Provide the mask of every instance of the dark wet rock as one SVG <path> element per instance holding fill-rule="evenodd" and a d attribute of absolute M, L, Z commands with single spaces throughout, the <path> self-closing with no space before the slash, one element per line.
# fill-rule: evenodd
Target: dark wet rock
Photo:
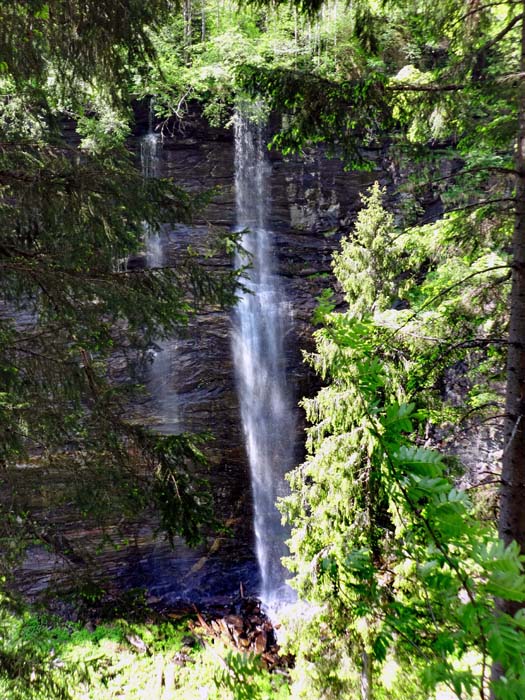
<path fill-rule="evenodd" d="M 157 533 L 156 519 L 103 529 L 96 523 L 86 523 L 67 502 L 59 511 L 46 512 L 45 496 L 38 505 L 51 524 L 71 546 L 71 551 L 89 550 L 86 566 L 40 547 L 31 547 L 18 580 L 22 591 L 35 597 L 60 580 L 74 584 L 83 573 L 121 588 L 143 587 L 150 596 L 174 604 L 222 602 L 226 605 L 241 586 L 247 595 L 257 593 L 259 582 L 253 541 L 251 488 L 234 378 L 230 336 L 231 314 L 207 308 L 193 318 L 185 332 L 150 349 L 150 364 L 146 363 L 144 378 L 153 394 L 130 408 L 130 417 L 166 433 L 184 431 L 213 432 L 214 438 L 206 448 L 211 467 L 204 475 L 210 481 L 215 497 L 216 513 L 225 530 L 217 534 L 211 533 L 204 545 L 191 550 L 178 538 L 174 549 Z M 302 349 L 312 349 L 311 317 L 319 294 L 329 281 L 331 255 L 360 208 L 360 192 L 377 178 L 386 183 L 389 176 L 379 167 L 374 173 L 346 172 L 338 159 L 327 159 L 322 148 L 315 148 L 302 157 L 285 158 L 275 151 L 269 154 L 272 168 L 270 217 L 275 243 L 275 264 L 290 308 L 291 324 L 286 340 L 286 370 L 293 388 L 294 401 L 314 392 L 318 385 L 309 368 L 302 361 Z M 204 257 L 205 242 L 209 234 L 208 225 L 232 227 L 235 223 L 233 134 L 231 130 L 210 128 L 194 106 L 184 124 L 170 124 L 163 140 L 159 173 L 195 192 L 219 188 L 207 208 L 192 225 L 163 230 L 165 261 L 174 265 L 189 243 L 204 262 L 216 269 L 228 269 L 233 263 L 227 255 L 209 260 Z M 144 103 L 137 108 L 137 126 L 129 147 L 139 156 L 140 138 L 148 129 L 148 113 Z M 297 408 L 296 462 L 302 458 L 304 416 Z M 136 255 L 126 263 L 131 270 L 145 266 L 145 255 Z M 258 636 L 257 649 L 270 644 L 261 632 Z M 31 489 L 31 480 L 25 473 L 24 488 Z M 112 544 L 99 547 L 104 535 Z M 382 156 L 378 151 L 374 156 L 379 164 Z"/>
<path fill-rule="evenodd" d="M 129 257 L 126 262 L 126 268 L 131 271 L 134 270 L 142 270 L 146 268 L 147 264 L 147 260 L 145 255 L 135 255 Z"/>
<path fill-rule="evenodd" d="M 134 634 L 126 635 L 126 639 L 130 645 L 136 649 L 140 653 L 148 653 L 148 649 L 147 645 L 138 635 Z"/>
<path fill-rule="evenodd" d="M 208 308 L 195 315 L 186 331 L 175 338 L 153 344 L 143 372 L 152 394 L 130 407 L 130 417 L 166 433 L 181 431 L 213 431 L 214 439 L 206 448 L 211 467 L 204 475 L 210 482 L 215 495 L 216 513 L 225 528 L 218 534 L 211 533 L 202 547 L 190 549 L 178 538 L 174 550 L 158 532 L 155 518 L 102 529 L 99 523 L 86 521 L 66 498 L 61 508 L 50 509 L 47 495 L 65 490 L 59 475 L 46 472 L 44 490 L 38 465 L 26 465 L 21 469 L 19 490 L 27 493 L 33 509 L 49 523 L 49 547 L 30 546 L 23 569 L 16 574 L 18 588 L 31 597 L 40 596 L 60 583 L 72 589 L 84 575 L 101 582 L 109 605 L 123 588 L 145 588 L 151 605 L 173 619 L 190 614 L 195 604 L 215 612 L 210 621 L 238 647 L 267 655 L 274 644 L 273 633 L 264 626 L 258 601 L 244 597 L 258 592 L 259 580 L 253 542 L 251 490 L 234 377 L 230 338 L 231 318 L 228 313 Z M 270 219 L 274 238 L 275 266 L 289 304 L 292 322 L 286 339 L 286 369 L 296 399 L 315 393 L 319 383 L 302 359 L 302 349 L 312 350 L 312 316 L 318 296 L 331 281 L 331 255 L 351 226 L 360 207 L 360 194 L 375 178 L 387 185 L 400 175 L 391 162 L 382 170 L 383 154 L 379 151 L 370 154 L 378 165 L 374 172 L 346 172 L 338 159 L 328 159 L 321 146 L 301 157 L 269 152 L 272 170 Z M 233 133 L 229 130 L 209 128 L 195 105 L 183 124 L 170 123 L 164 135 L 159 172 L 194 192 L 218 188 L 207 208 L 191 226 L 183 225 L 162 231 L 167 263 L 176 264 L 186 246 L 191 245 L 204 264 L 215 270 L 228 269 L 233 262 L 225 255 L 211 260 L 205 257 L 205 245 L 209 235 L 208 225 L 231 227 L 235 224 Z M 477 442 L 464 435 L 458 443 L 461 456 L 472 471 L 483 475 L 479 459 L 490 479 L 493 454 L 501 442 L 498 425 Z M 139 158 L 140 138 L 148 130 L 148 108 L 145 102 L 137 107 L 137 125 L 129 145 Z M 440 203 L 430 192 L 424 204 L 428 221 L 440 215 Z M 304 417 L 297 408 L 296 462 L 301 461 Z M 126 261 L 129 269 L 142 269 L 147 263 L 145 255 L 137 255 Z M 219 621 L 228 616 L 242 616 L 244 628 Z M 79 142 L 72 123 L 63 123 L 71 143 Z M 57 605 L 69 618 L 75 614 L 75 606 Z M 117 378 L 125 365 L 115 362 L 112 370 Z M 477 483 L 473 473 L 469 483 Z M 394 195 L 390 204 L 397 206 Z"/>
<path fill-rule="evenodd" d="M 183 647 L 189 647 L 190 649 L 193 648 L 198 645 L 198 641 L 195 637 L 190 635 L 187 635 L 182 638 L 181 643 Z"/>

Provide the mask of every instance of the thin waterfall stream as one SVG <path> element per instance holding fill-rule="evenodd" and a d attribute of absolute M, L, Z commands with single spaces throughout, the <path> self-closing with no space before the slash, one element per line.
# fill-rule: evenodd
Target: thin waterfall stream
<path fill-rule="evenodd" d="M 181 432 L 178 396 L 172 385 L 176 374 L 174 368 L 175 363 L 174 352 L 176 348 L 176 340 L 171 338 L 167 340 L 157 340 L 152 354 L 148 375 L 148 383 L 154 402 L 157 421 L 157 429 L 166 434 Z M 153 130 L 153 107 L 151 103 L 149 111 L 149 123 L 148 132 L 141 138 L 140 147 L 141 171 L 144 178 L 156 178 L 161 176 L 162 138 Z M 145 225 L 144 232 L 147 267 L 153 269 L 162 267 L 165 263 L 165 255 L 162 235 L 156 231 L 151 230 Z"/>
<path fill-rule="evenodd" d="M 160 162 L 162 147 L 162 142 L 159 134 L 154 131 L 153 126 L 153 108 L 150 104 L 149 117 L 149 127 L 146 135 L 142 137 L 140 144 L 141 169 L 142 175 L 146 178 L 157 178 L 160 174 Z M 145 243 L 148 267 L 153 268 L 162 266 L 164 258 L 161 236 L 158 233 L 150 230 L 145 225 Z"/>
<path fill-rule="evenodd" d="M 261 579 L 260 597 L 263 603 L 272 609 L 295 598 L 293 592 L 286 583 L 286 572 L 280 560 L 287 552 L 285 544 L 286 532 L 281 523 L 281 516 L 275 505 L 278 498 L 286 493 L 285 474 L 293 465 L 295 425 L 292 392 L 285 373 L 285 334 L 291 326 L 290 306 L 287 302 L 275 271 L 274 258 L 274 235 L 269 227 L 269 189 L 270 167 L 267 158 L 263 127 L 260 120 L 255 120 L 238 111 L 235 116 L 235 164 L 236 228 L 242 233 L 242 245 L 249 255 L 251 266 L 243 283 L 248 291 L 242 294 L 234 313 L 233 354 L 243 427 L 251 474 L 254 509 L 254 525 L 257 556 Z M 238 258 L 237 265 L 242 265 L 246 260 Z"/>

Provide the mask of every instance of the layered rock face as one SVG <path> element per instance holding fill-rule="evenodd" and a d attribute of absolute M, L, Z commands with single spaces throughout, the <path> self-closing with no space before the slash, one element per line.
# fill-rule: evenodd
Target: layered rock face
<path fill-rule="evenodd" d="M 100 533 L 95 524 L 90 529 L 76 519 L 68 519 L 67 510 L 59 514 L 49 513 L 50 520 L 58 523 L 69 543 L 92 551 L 94 576 L 112 580 L 116 586 L 143 586 L 154 596 L 200 602 L 234 594 L 242 583 L 244 592 L 257 592 L 258 578 L 253 539 L 251 489 L 232 360 L 230 313 L 209 309 L 195 316 L 188 329 L 153 349 L 155 357 L 144 378 L 151 395 L 131 410 L 134 417 L 163 432 L 212 431 L 214 438 L 205 449 L 211 463 L 208 475 L 215 498 L 217 516 L 227 526 L 224 534 L 210 536 L 207 544 L 197 549 L 188 549 L 181 540 L 173 549 L 155 533 L 155 522 L 140 522 L 128 527 L 125 536 L 113 530 L 120 549 L 105 547 L 95 553 Z M 311 318 L 317 297 L 329 281 L 331 256 L 343 231 L 347 230 L 360 206 L 360 193 L 376 179 L 386 181 L 386 172 L 345 172 L 341 161 L 328 159 L 320 147 L 301 157 L 284 158 L 277 152 L 268 153 L 271 165 L 270 226 L 275 236 L 275 267 L 291 309 L 292 324 L 286 340 L 286 369 L 295 403 L 315 390 L 315 381 L 302 361 L 301 350 L 313 347 Z M 234 157 L 233 131 L 208 127 L 196 107 L 182 124 L 163 136 L 158 165 L 158 175 L 173 178 L 178 184 L 194 192 L 218 188 L 209 205 L 192 226 L 178 226 L 163 235 L 164 261 L 175 265 L 181 250 L 190 244 L 198 251 L 203 248 L 211 225 L 232 228 L 235 224 Z M 61 578 L 70 568 L 60 559 L 35 546 L 28 554 L 24 567 L 22 589 L 31 596 L 46 587 L 56 571 Z M 141 138 L 148 130 L 148 117 L 146 108 L 138 110 L 136 133 L 129 145 L 139 156 Z M 301 460 L 304 420 L 297 408 L 296 459 Z M 234 264 L 226 255 L 202 263 L 219 269 Z"/>

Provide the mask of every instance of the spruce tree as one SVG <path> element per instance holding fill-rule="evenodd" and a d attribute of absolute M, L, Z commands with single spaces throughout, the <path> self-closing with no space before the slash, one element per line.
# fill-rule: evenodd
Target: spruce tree
<path fill-rule="evenodd" d="M 175 267 L 127 269 L 126 260 L 144 247 L 144 232 L 172 222 L 188 221 L 205 198 L 189 195 L 169 180 L 144 179 L 124 141 L 129 132 L 131 76 L 140 64 L 154 59 L 150 32 L 166 18 L 171 2 L 79 2 L 68 0 L 20 2 L 8 0 L 0 3 L 0 79 L 3 95 L 0 107 L 0 457 L 3 487 L 2 535 L 7 544 L 17 532 L 52 544 L 58 541 L 27 508 L 18 465 L 29 459 L 42 471 L 40 488 L 45 489 L 46 468 L 60 474 L 82 501 L 82 509 L 97 516 L 133 515 L 152 504 L 160 508 L 163 526 L 170 538 L 180 533 L 194 544 L 202 535 L 202 524 L 212 522 L 210 495 L 193 471 L 204 459 L 198 440 L 187 435 L 163 437 L 125 419 L 140 357 L 154 338 L 165 337 L 188 322 L 190 315 L 203 304 L 228 305 L 234 300 L 236 273 L 212 274 L 201 267 L 190 250 Z M 67 141 L 61 129 L 66 118 L 76 124 L 79 138 Z M 72 555 L 67 546 L 61 554 Z"/>
<path fill-rule="evenodd" d="M 353 50 L 345 78 L 336 81 L 333 76 L 247 67 L 240 72 L 248 90 L 265 93 L 274 106 L 284 105 L 288 113 L 286 127 L 276 142 L 291 149 L 313 139 L 324 139 L 353 155 L 352 164 L 365 155 L 359 146 L 371 142 L 380 143 L 386 129 L 405 175 L 413 174 L 405 190 L 422 193 L 426 189 L 439 194 L 451 234 L 469 252 L 490 230 L 504 242 L 507 236 L 508 266 L 512 279 L 506 313 L 500 318 L 506 335 L 493 338 L 493 343 L 506 349 L 506 377 L 504 437 L 499 504 L 499 530 L 502 540 L 510 546 L 515 541 L 525 553 L 525 519 L 522 496 L 525 485 L 525 433 L 522 416 L 525 379 L 524 206 L 524 95 L 523 90 L 525 5 L 521 2 L 481 3 L 452 0 L 432 5 L 420 0 L 394 0 L 385 3 L 359 2 L 354 7 Z M 502 618 L 510 619 L 523 609 L 523 601 L 501 596 L 499 606 Z M 505 696 L 497 676 L 503 671 L 497 666 L 494 687 Z M 464 337 L 462 342 L 485 343 L 487 338 Z M 359 15 L 368 17 L 366 22 L 359 21 Z M 485 274 L 474 268 L 470 274 Z M 503 663 L 505 678 L 509 668 Z"/>

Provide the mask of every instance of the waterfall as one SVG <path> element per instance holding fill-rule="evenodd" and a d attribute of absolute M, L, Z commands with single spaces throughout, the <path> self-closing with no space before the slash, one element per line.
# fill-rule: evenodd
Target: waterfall
<path fill-rule="evenodd" d="M 290 309 L 274 271 L 273 258 L 273 235 L 268 225 L 269 189 L 270 166 L 265 156 L 266 150 L 262 125 L 238 112 L 235 117 L 235 182 L 237 231 L 243 231 L 242 246 L 250 255 L 251 267 L 244 282 L 248 291 L 242 294 L 234 313 L 233 354 L 243 427 L 251 473 L 254 508 L 254 523 L 257 556 L 261 577 L 260 598 L 270 607 L 294 598 L 292 592 L 285 582 L 286 572 L 280 562 L 286 551 L 286 533 L 281 523 L 281 517 L 275 505 L 277 498 L 286 493 L 284 474 L 293 466 L 295 423 L 293 415 L 293 402 L 285 371 L 284 336 L 291 323 Z M 238 266 L 247 261 L 238 259 Z"/>
<path fill-rule="evenodd" d="M 159 134 L 154 131 L 153 124 L 153 103 L 150 103 L 149 112 L 149 126 L 147 134 L 142 137 L 140 145 L 141 167 L 142 175 L 146 178 L 152 178 L 159 177 L 160 165 L 160 160 L 162 149 L 162 143 Z M 145 225 L 145 239 L 148 267 L 153 268 L 162 266 L 164 257 L 161 238 L 159 234 L 150 230 Z"/>
<path fill-rule="evenodd" d="M 157 422 L 157 429 L 164 434 L 176 433 L 180 432 L 179 419 L 179 402 L 176 391 L 172 387 L 176 375 L 175 368 L 177 343 L 176 339 L 171 338 L 167 340 L 157 340 L 151 351 L 151 363 L 148 373 L 148 382 L 149 390 L 154 402 Z M 149 109 L 149 126 L 147 134 L 142 137 L 140 145 L 141 169 L 143 177 L 148 178 L 160 177 L 161 173 L 160 169 L 162 150 L 162 143 L 160 135 L 153 130 L 153 101 Z M 162 267 L 165 261 L 162 236 L 158 233 L 152 230 L 144 223 L 145 248 L 148 268 L 152 269 Z"/>

